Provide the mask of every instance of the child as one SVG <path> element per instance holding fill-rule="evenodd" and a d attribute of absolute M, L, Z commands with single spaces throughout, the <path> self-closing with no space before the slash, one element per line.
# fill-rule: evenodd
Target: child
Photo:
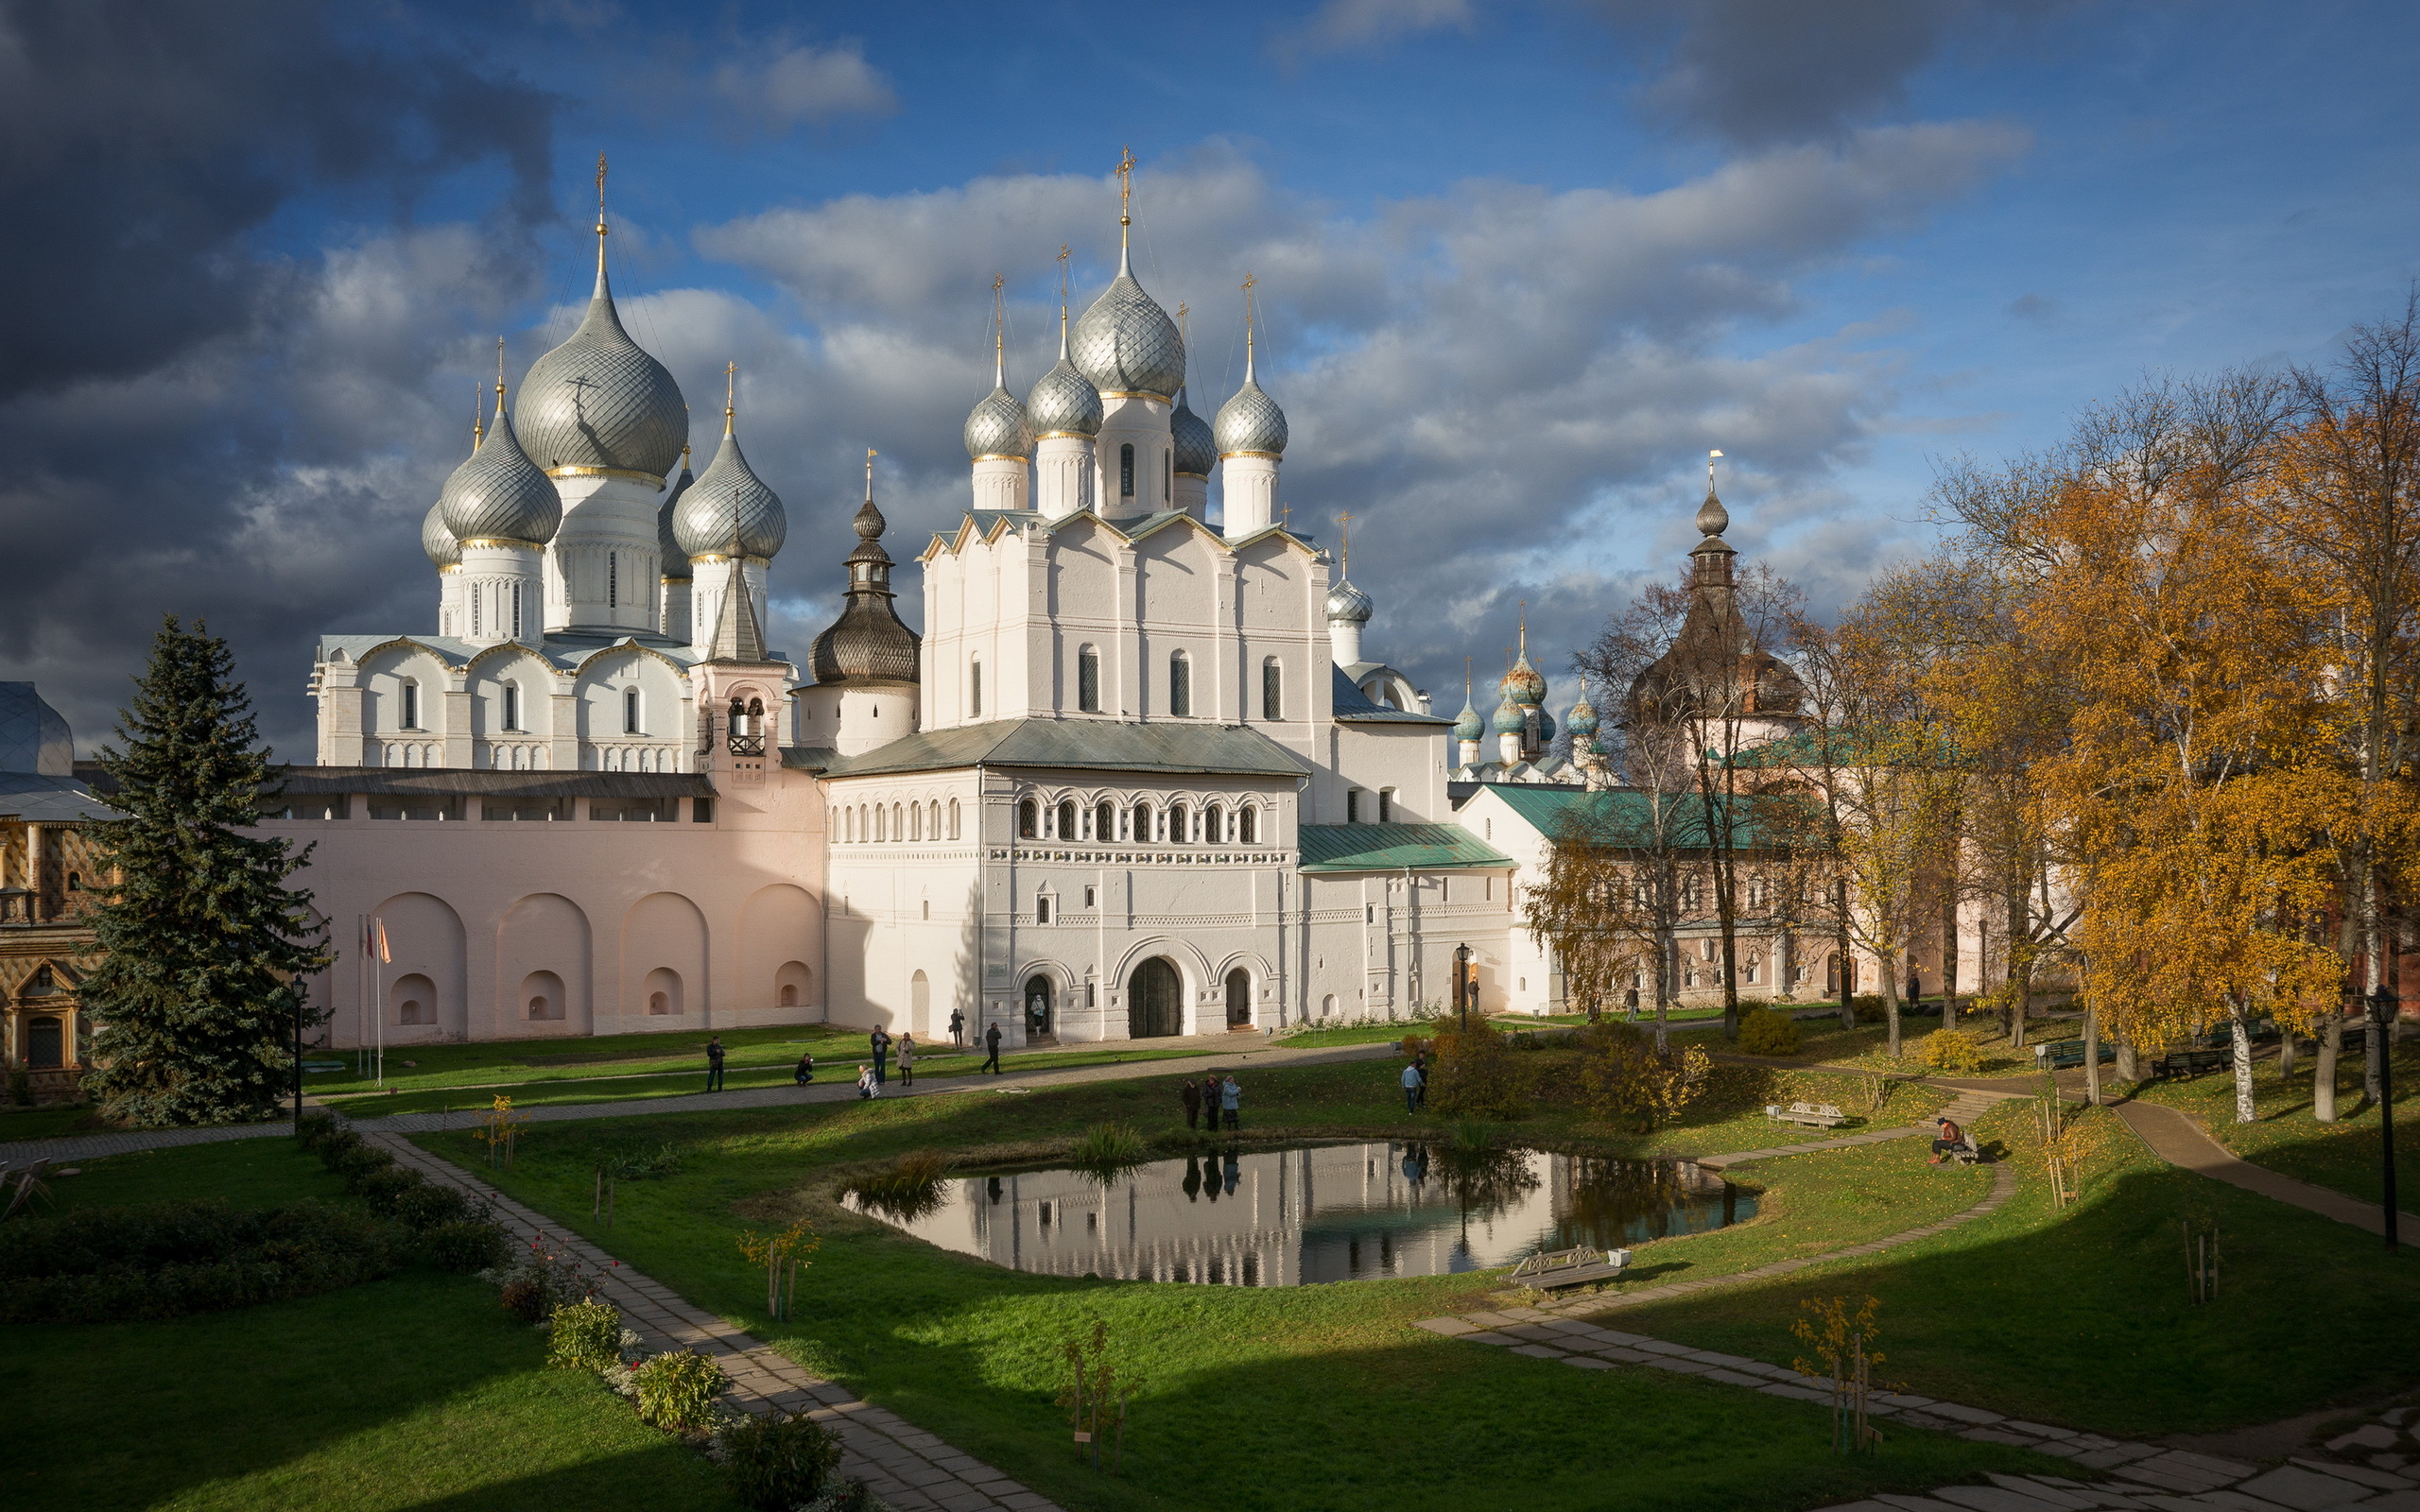
<path fill-rule="evenodd" d="M 879 1085 L 875 1079 L 871 1065 L 860 1064 L 857 1081 L 857 1089 L 859 1099 L 871 1099 L 878 1094 Z"/>

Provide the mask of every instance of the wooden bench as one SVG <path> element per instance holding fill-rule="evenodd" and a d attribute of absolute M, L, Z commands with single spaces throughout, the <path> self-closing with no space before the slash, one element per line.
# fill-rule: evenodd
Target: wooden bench
<path fill-rule="evenodd" d="M 1827 1128 L 1841 1127 L 1853 1120 L 1834 1105 L 1813 1105 L 1803 1102 L 1792 1103 L 1786 1110 L 1777 1105 L 1769 1105 L 1766 1109 L 1768 1116 L 1774 1120 Z"/>
<path fill-rule="evenodd" d="M 2154 1059 L 2152 1066 L 2152 1079 L 2160 1081 L 2190 1079 L 2195 1076 L 2222 1070 L 2231 1057 L 2229 1052 L 2211 1049 L 2187 1049 L 2166 1054 Z"/>
<path fill-rule="evenodd" d="M 1952 1163 L 1963 1165 L 1974 1165 L 1981 1162 L 1982 1155 L 1971 1132 L 1962 1129 L 1962 1136 L 1959 1144 L 1944 1153 Z"/>
<path fill-rule="evenodd" d="M 2038 1070 L 2056 1070 L 2083 1066 L 2086 1057 L 2086 1041 L 2078 1038 L 2036 1044 L 2034 1048 Z M 2103 1063 L 2114 1062 L 2116 1056 L 2115 1043 L 2104 1041 L 2100 1048 L 2099 1059 Z"/>
<path fill-rule="evenodd" d="M 1515 1265 L 1511 1275 L 1512 1281 L 1544 1291 L 1618 1279 L 1633 1256 L 1627 1249 L 1599 1250 L 1588 1247 L 1577 1247 L 1530 1256 Z"/>

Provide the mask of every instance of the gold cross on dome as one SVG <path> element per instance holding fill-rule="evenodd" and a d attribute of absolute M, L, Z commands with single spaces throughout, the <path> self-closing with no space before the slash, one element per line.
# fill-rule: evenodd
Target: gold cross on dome
<path fill-rule="evenodd" d="M 1116 165 L 1115 172 L 1119 180 L 1121 208 L 1121 225 L 1129 224 L 1131 220 L 1130 209 L 1132 174 L 1136 162 L 1129 146 L 1121 149 L 1121 158 Z"/>

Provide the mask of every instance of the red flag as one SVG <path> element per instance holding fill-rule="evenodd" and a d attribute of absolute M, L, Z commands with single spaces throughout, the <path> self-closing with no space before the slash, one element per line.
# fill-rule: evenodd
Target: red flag
<path fill-rule="evenodd" d="M 391 955 L 389 939 L 381 919 L 373 919 L 372 922 L 373 933 L 375 953 L 382 963 L 391 963 Z"/>

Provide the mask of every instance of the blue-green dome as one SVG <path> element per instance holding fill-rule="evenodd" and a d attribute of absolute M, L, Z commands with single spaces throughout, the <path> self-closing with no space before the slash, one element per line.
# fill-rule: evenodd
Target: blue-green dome
<path fill-rule="evenodd" d="M 1579 701 L 1574 704 L 1565 716 L 1564 725 L 1577 741 L 1593 736 L 1599 728 L 1599 716 L 1587 700 L 1584 692 Z"/>
<path fill-rule="evenodd" d="M 1486 728 L 1484 718 L 1466 701 L 1465 706 L 1457 718 L 1453 727 L 1453 734 L 1460 740 L 1477 740 L 1483 736 Z"/>
<path fill-rule="evenodd" d="M 1498 706 L 1493 716 L 1492 728 L 1498 734 L 1518 734 L 1526 731 L 1526 720 L 1521 707 L 1509 697 Z"/>

